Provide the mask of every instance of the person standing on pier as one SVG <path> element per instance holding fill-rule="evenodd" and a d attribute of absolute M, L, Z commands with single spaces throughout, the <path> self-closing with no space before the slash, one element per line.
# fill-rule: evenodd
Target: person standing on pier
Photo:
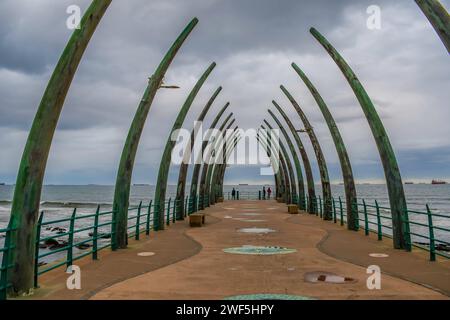
<path fill-rule="evenodd" d="M 267 192 L 268 196 L 268 200 L 270 200 L 271 195 L 272 191 L 270 187 L 268 187 Z"/>
<path fill-rule="evenodd" d="M 266 190 L 264 186 L 263 187 L 263 200 L 267 199 L 266 198 Z"/>
<path fill-rule="evenodd" d="M 236 200 L 236 191 L 234 187 L 232 190 L 231 196 L 232 194 L 232 199 L 235 200 Z"/>

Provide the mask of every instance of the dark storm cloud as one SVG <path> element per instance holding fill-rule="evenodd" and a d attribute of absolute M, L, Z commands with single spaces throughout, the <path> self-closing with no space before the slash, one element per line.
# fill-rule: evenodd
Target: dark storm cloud
<path fill-rule="evenodd" d="M 332 173 L 337 179 L 340 173 L 329 132 L 313 99 L 289 65 L 293 60 L 302 67 L 318 88 L 332 111 L 350 150 L 352 161 L 359 167 L 380 163 L 371 134 L 357 101 L 344 79 L 330 58 L 309 33 L 309 27 L 314 26 L 329 38 L 354 68 L 371 95 L 391 137 L 396 150 L 412 152 L 428 147 L 447 148 L 449 130 L 444 119 L 450 119 L 448 84 L 448 55 L 426 19 L 413 1 L 370 0 L 312 1 L 288 0 L 188 0 L 140 0 L 116 1 L 112 4 L 95 34 L 81 63 L 66 101 L 52 148 L 47 177 L 54 182 L 70 182 L 71 171 L 81 181 L 95 182 L 95 171 L 99 172 L 103 183 L 108 175 L 112 183 L 125 136 L 148 79 L 169 46 L 190 19 L 197 15 L 201 21 L 179 53 L 165 78 L 167 83 L 180 85 L 182 89 L 160 91 L 152 106 L 138 155 L 135 178 L 141 182 L 154 177 L 163 144 L 179 108 L 198 78 L 213 60 L 219 64 L 199 94 L 185 123 L 188 128 L 214 90 L 220 85 L 224 87 L 211 112 L 218 110 L 226 101 L 230 101 L 240 127 L 259 126 L 272 100 L 276 99 L 301 128 L 300 121 L 278 87 L 283 83 L 301 104 L 316 129 L 331 167 L 338 168 Z M 78 4 L 83 10 L 90 4 L 89 0 L 2 0 L 0 4 L 0 134 L 0 175 L 12 182 L 29 128 L 50 75 L 71 33 L 65 26 L 67 5 Z M 366 8 L 373 4 L 379 5 L 382 11 L 383 27 L 379 32 L 366 29 Z M 422 158 L 402 157 L 407 167 L 420 171 Z"/>

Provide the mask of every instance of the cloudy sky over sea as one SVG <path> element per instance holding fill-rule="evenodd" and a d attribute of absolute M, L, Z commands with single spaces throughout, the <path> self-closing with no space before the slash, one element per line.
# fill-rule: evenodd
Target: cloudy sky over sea
<path fill-rule="evenodd" d="M 165 52 L 187 23 L 195 16 L 201 20 L 178 55 L 166 76 L 166 83 L 180 85 L 180 90 L 161 90 L 153 103 L 138 152 L 134 174 L 134 183 L 155 183 L 163 147 L 177 113 L 195 82 L 213 60 L 218 65 L 198 95 L 184 126 L 189 129 L 210 96 L 219 85 L 224 87 L 204 126 L 209 126 L 213 111 L 218 111 L 228 100 L 241 128 L 257 128 L 264 118 L 270 119 L 266 111 L 276 99 L 298 127 L 302 127 L 300 120 L 278 86 L 283 83 L 300 103 L 315 129 L 324 150 L 332 181 L 339 181 L 341 176 L 337 155 L 323 117 L 309 92 L 289 65 L 295 61 L 306 73 L 322 94 L 337 122 L 348 149 L 357 181 L 383 181 L 383 173 L 376 146 L 363 113 L 349 86 L 333 61 L 308 31 L 313 25 L 338 49 L 351 65 L 372 98 L 389 134 L 405 180 L 444 178 L 450 179 L 450 89 L 450 61 L 448 53 L 422 12 L 412 0 L 328 0 L 309 1 L 297 0 L 142 0 L 119 1 L 114 0 L 91 41 L 68 94 L 55 136 L 46 173 L 46 184 L 114 184 L 120 155 L 128 129 L 147 82 Z M 25 141 L 39 103 L 52 71 L 71 33 L 66 26 L 68 6 L 74 4 L 86 10 L 90 0 L 1 0 L 0 8 L 0 182 L 14 183 Z M 248 170 L 240 168 L 229 169 L 228 182 L 252 183 L 272 180 L 259 175 L 258 166 Z M 381 9 L 381 30 L 369 30 L 366 25 L 368 5 L 378 5 Z M 303 135 L 317 178 L 318 172 L 309 140 Z M 443 0 L 444 7 L 450 8 L 450 0 Z M 179 172 L 171 170 L 172 182 Z"/>

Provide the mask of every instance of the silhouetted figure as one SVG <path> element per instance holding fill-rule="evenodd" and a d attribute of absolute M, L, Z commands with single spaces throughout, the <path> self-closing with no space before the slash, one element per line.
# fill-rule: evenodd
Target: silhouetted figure
<path fill-rule="evenodd" d="M 270 187 L 268 187 L 267 191 L 269 201 L 271 196 L 272 191 Z"/>
<path fill-rule="evenodd" d="M 233 188 L 231 193 L 233 201 L 234 200 L 236 200 L 236 192 L 235 188 Z"/>
<path fill-rule="evenodd" d="M 264 186 L 263 188 L 263 200 L 267 199 L 266 198 L 266 190 Z"/>

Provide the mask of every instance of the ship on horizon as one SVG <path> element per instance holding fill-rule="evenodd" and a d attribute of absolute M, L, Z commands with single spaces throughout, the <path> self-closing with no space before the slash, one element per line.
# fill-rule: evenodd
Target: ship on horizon
<path fill-rule="evenodd" d="M 434 179 L 435 180 L 432 180 L 431 184 L 434 185 L 443 185 L 448 183 L 446 181 Z"/>

